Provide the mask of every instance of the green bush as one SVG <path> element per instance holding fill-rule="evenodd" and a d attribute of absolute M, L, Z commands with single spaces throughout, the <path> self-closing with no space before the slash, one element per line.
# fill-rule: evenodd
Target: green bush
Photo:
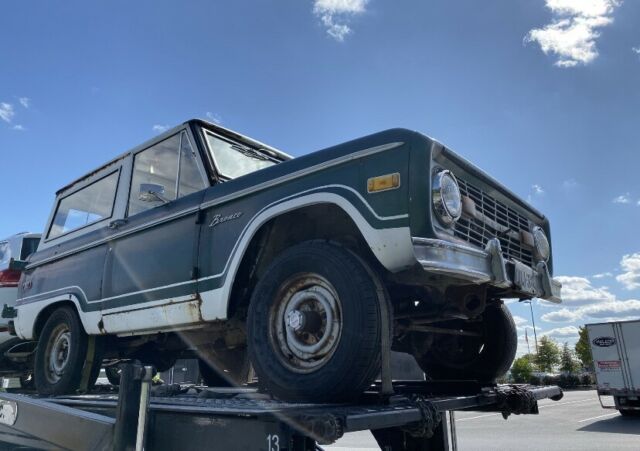
<path fill-rule="evenodd" d="M 556 384 L 563 388 L 573 388 L 577 387 L 580 383 L 580 379 L 578 376 L 571 374 L 564 374 L 559 377 Z"/>
<path fill-rule="evenodd" d="M 595 381 L 593 375 L 589 374 L 583 374 L 581 378 L 581 385 L 586 386 L 590 386 L 595 384 Z"/>

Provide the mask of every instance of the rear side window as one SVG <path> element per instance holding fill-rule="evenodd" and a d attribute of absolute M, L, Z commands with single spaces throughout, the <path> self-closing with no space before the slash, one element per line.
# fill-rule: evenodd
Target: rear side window
<path fill-rule="evenodd" d="M 128 215 L 131 216 L 174 200 L 201 190 L 206 187 L 205 182 L 198 168 L 197 157 L 186 132 L 181 132 L 137 154 L 134 159 L 134 165 L 129 200 Z M 157 192 L 161 193 L 162 199 L 141 196 L 141 192 L 152 184 Z"/>
<path fill-rule="evenodd" d="M 6 269 L 8 266 L 11 256 L 11 251 L 10 246 L 8 242 L 4 241 L 5 242 L 0 242 L 0 270 Z"/>
<path fill-rule="evenodd" d="M 20 259 L 24 261 L 32 254 L 35 253 L 39 244 L 40 240 L 39 238 L 24 238 L 22 241 L 22 246 Z"/>
<path fill-rule="evenodd" d="M 115 172 L 91 184 L 60 200 L 47 238 L 54 238 L 63 234 L 70 232 L 111 217 L 113 213 L 114 203 L 118 181 L 119 172 Z"/>

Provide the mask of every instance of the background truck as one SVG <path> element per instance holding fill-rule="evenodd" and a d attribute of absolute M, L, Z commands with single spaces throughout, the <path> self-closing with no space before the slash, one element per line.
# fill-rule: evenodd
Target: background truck
<path fill-rule="evenodd" d="M 603 408 L 614 408 L 619 410 L 622 415 L 629 416 L 640 416 L 640 320 L 590 324 L 586 325 L 588 333 L 596 376 L 598 394 Z M 607 396 L 613 396 L 615 406 L 607 406 L 602 403 L 602 395 Z"/>

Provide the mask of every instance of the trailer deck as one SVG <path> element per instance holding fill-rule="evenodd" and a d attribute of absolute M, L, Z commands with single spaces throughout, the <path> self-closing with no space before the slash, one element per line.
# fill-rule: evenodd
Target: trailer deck
<path fill-rule="evenodd" d="M 374 386 L 355 404 L 303 404 L 278 401 L 254 388 L 213 388 L 175 385 L 150 388 L 149 379 L 139 365 L 126 365 L 119 393 L 92 393 L 83 395 L 42 398 L 32 394 L 0 393 L 0 443 L 44 449 L 97 450 L 119 450 L 140 449 L 163 450 L 219 449 L 226 450 L 305 451 L 318 450 L 318 444 L 330 444 L 349 432 L 370 430 L 382 448 L 395 451 L 412 449 L 439 450 L 450 449 L 446 413 L 458 410 L 502 411 L 504 418 L 511 414 L 538 414 L 537 401 L 544 398 L 560 399 L 563 393 L 559 387 L 536 387 L 517 385 L 483 386 L 472 381 L 424 382 L 393 382 L 394 395 L 381 397 L 378 386 Z"/>

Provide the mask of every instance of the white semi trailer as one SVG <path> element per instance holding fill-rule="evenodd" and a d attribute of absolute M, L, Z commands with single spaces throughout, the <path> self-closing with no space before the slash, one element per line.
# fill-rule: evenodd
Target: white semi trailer
<path fill-rule="evenodd" d="M 588 333 L 596 376 L 598 394 L 603 408 L 615 408 L 624 416 L 640 416 L 640 320 L 607 323 L 587 324 Z M 602 396 L 612 396 L 616 405 L 605 405 L 602 401 Z"/>

